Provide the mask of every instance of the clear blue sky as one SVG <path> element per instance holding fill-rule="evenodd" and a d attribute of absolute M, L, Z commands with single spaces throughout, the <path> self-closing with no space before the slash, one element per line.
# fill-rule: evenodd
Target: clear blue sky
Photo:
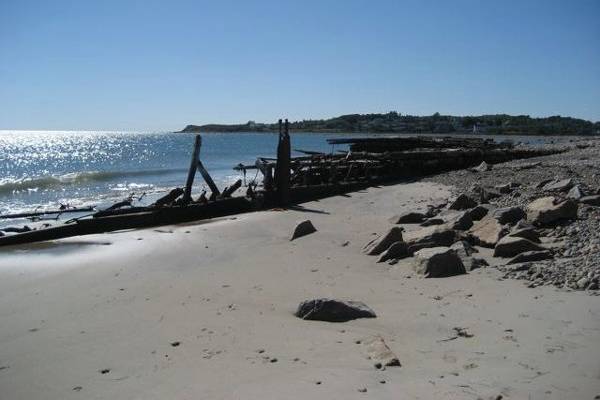
<path fill-rule="evenodd" d="M 95 129 L 162 130 L 180 129 L 188 123 L 274 121 L 280 116 L 295 119 L 332 117 L 340 114 L 395 111 L 426 116 L 433 113 L 468 115 L 488 113 L 529 114 L 533 116 L 566 115 L 600 121 L 600 0 L 482 1 L 365 1 L 346 0 L 294 1 L 204 1 L 50 0 L 46 1 L 0 0 L 0 129 Z"/>

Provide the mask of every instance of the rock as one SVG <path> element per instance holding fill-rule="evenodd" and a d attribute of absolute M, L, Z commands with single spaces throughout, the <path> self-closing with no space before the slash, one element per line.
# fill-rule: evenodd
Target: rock
<path fill-rule="evenodd" d="M 558 180 L 554 180 L 544 185 L 543 189 L 544 191 L 555 192 L 565 192 L 572 188 L 575 184 L 574 180 L 570 178 L 568 179 Z"/>
<path fill-rule="evenodd" d="M 449 209 L 454 210 L 464 210 L 472 208 L 476 206 L 477 206 L 477 202 L 476 202 L 471 198 L 464 194 L 460 194 L 452 203 L 449 207 Z"/>
<path fill-rule="evenodd" d="M 471 171 L 476 172 L 483 172 L 490 171 L 492 168 L 492 166 L 488 164 L 484 161 L 483 161 L 476 167 L 471 168 Z"/>
<path fill-rule="evenodd" d="M 520 207 L 507 207 L 498 209 L 493 212 L 493 217 L 497 219 L 501 225 L 508 224 L 513 224 L 524 218 L 527 216 L 524 210 Z"/>
<path fill-rule="evenodd" d="M 521 253 L 531 251 L 542 251 L 546 249 L 537 244 L 526 239 L 518 237 L 512 237 L 508 236 L 501 239 L 496 245 L 494 249 L 494 257 L 501 257 L 505 258 L 509 257 L 513 257 Z"/>
<path fill-rule="evenodd" d="M 417 212 L 407 212 L 402 214 L 394 216 L 388 220 L 393 224 L 414 224 L 423 222 L 426 218 L 425 214 Z"/>
<path fill-rule="evenodd" d="M 470 272 L 471 271 L 480 268 L 484 267 L 489 266 L 488 262 L 485 259 L 473 257 L 466 257 L 461 259 L 465 267 L 466 271 Z"/>
<path fill-rule="evenodd" d="M 516 224 L 508 235 L 508 236 L 524 238 L 534 242 L 539 243 L 540 241 L 540 237 L 538 232 L 533 226 L 522 220 Z"/>
<path fill-rule="evenodd" d="M 420 226 L 425 227 L 429 226 L 440 225 L 444 224 L 444 220 L 440 218 L 431 218 L 427 220 L 420 224 Z"/>
<path fill-rule="evenodd" d="M 368 255 L 378 255 L 387 250 L 394 242 L 403 242 L 402 232 L 403 230 L 399 227 L 393 227 L 385 234 L 379 236 L 368 243 L 363 247 L 363 252 Z"/>
<path fill-rule="evenodd" d="M 456 212 L 448 213 L 441 216 L 444 218 L 446 225 L 452 229 L 459 230 L 466 230 L 473 226 L 473 221 L 468 211 L 464 211 L 460 212 Z"/>
<path fill-rule="evenodd" d="M 473 253 L 477 253 L 479 251 L 472 246 L 467 241 L 461 240 L 453 244 L 453 245 L 449 247 L 456 252 L 459 257 L 463 258 L 470 257 Z"/>
<path fill-rule="evenodd" d="M 410 256 L 408 245 L 402 241 L 397 241 L 390 245 L 390 246 L 387 250 L 383 252 L 377 262 L 384 262 L 391 259 L 401 259 Z"/>
<path fill-rule="evenodd" d="M 581 198 L 580 197 L 580 202 L 591 206 L 596 206 L 596 207 L 600 206 L 600 195 L 592 195 L 588 196 L 585 196 Z"/>
<path fill-rule="evenodd" d="M 381 336 L 376 335 L 362 341 L 362 342 L 366 348 L 366 352 L 369 359 L 373 361 L 379 370 L 382 367 L 401 366 L 399 359 L 392 351 Z"/>
<path fill-rule="evenodd" d="M 530 203 L 527 207 L 527 219 L 532 223 L 539 226 L 550 225 L 561 220 L 570 219 L 576 219 L 578 207 L 576 201 L 569 199 L 561 202 L 552 196 L 546 197 L 540 198 Z"/>
<path fill-rule="evenodd" d="M 538 189 L 542 189 L 544 187 L 549 183 L 553 181 L 553 179 L 545 179 L 537 183 L 534 187 L 534 188 Z"/>
<path fill-rule="evenodd" d="M 334 299 L 322 298 L 320 299 L 308 300 L 301 302 L 294 316 L 307 320 L 315 320 L 333 322 L 344 322 L 360 318 L 375 318 L 376 314 L 364 303 L 356 301 L 343 301 Z"/>
<path fill-rule="evenodd" d="M 507 194 L 512 192 L 513 191 L 513 187 L 509 184 L 506 184 L 502 185 L 498 185 L 494 186 L 494 189 L 503 194 Z"/>
<path fill-rule="evenodd" d="M 467 211 L 473 221 L 478 221 L 485 217 L 488 213 L 489 212 L 489 208 L 482 205 L 478 205 L 478 206 L 468 210 Z"/>
<path fill-rule="evenodd" d="M 448 247 L 434 247 L 420 250 L 414 254 L 413 268 L 416 273 L 423 275 L 427 278 L 438 277 L 444 277 L 467 273 L 461 259 L 456 253 L 456 252 Z"/>
<path fill-rule="evenodd" d="M 514 257 L 507 262 L 507 264 L 514 264 L 545 260 L 550 259 L 553 257 L 551 252 L 547 250 L 540 251 L 527 251 L 519 254 Z"/>
<path fill-rule="evenodd" d="M 298 223 L 297 224 L 291 237 L 290 240 L 293 240 L 306 235 L 313 233 L 317 231 L 316 229 L 310 220 L 305 220 Z"/>
<path fill-rule="evenodd" d="M 409 246 L 409 250 L 411 254 L 421 249 L 429 247 L 449 246 L 456 242 L 458 235 L 456 231 L 444 225 L 434 226 L 428 227 L 415 231 L 406 233 L 406 242 Z"/>
<path fill-rule="evenodd" d="M 580 188 L 579 185 L 575 185 L 568 192 L 566 197 L 572 199 L 576 200 L 580 200 L 583 196 L 584 197 L 583 193 Z"/>
<path fill-rule="evenodd" d="M 580 289 L 584 289 L 588 286 L 589 282 L 589 280 L 587 277 L 583 277 L 577 281 L 577 287 Z"/>
<path fill-rule="evenodd" d="M 503 237 L 509 232 L 497 219 L 491 216 L 486 216 L 486 217 L 474 224 L 474 225 L 469 232 L 472 238 L 475 239 L 476 244 L 486 247 L 494 247 L 502 237 Z"/>

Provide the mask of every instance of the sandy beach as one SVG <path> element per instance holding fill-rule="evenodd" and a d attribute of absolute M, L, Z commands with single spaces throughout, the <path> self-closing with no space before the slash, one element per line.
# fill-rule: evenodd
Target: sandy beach
<path fill-rule="evenodd" d="M 597 296 L 547 286 L 528 288 L 517 280 L 501 279 L 502 273 L 493 267 L 481 268 L 461 276 L 425 279 L 416 275 L 405 261 L 391 266 L 361 252 L 363 245 L 392 226 L 388 220 L 392 215 L 448 199 L 452 188 L 435 182 L 416 182 L 374 188 L 309 203 L 293 210 L 257 212 L 208 222 L 66 239 L 25 249 L 2 250 L 0 264 L 0 399 L 347 399 L 351 398 L 414 399 L 591 399 L 600 394 L 600 304 Z M 303 320 L 292 315 L 302 300 L 324 297 L 362 301 L 375 311 L 378 318 L 336 323 Z M 363 340 L 379 334 L 403 365 L 377 369 L 367 357 Z M 318 231 L 293 241 L 288 240 L 297 220 L 310 219 Z M 455 328 L 464 328 L 469 337 L 457 336 Z"/>

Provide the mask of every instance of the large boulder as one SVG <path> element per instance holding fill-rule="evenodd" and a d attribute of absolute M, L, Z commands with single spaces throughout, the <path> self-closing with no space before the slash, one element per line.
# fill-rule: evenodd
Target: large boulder
<path fill-rule="evenodd" d="M 446 225 L 452 229 L 459 230 L 466 230 L 473 226 L 473 221 L 469 212 L 467 211 L 462 211 L 458 212 L 453 211 L 439 215 L 443 218 Z"/>
<path fill-rule="evenodd" d="M 291 240 L 293 240 L 306 235 L 313 233 L 317 231 L 316 229 L 310 220 L 306 220 L 298 222 L 294 230 L 290 239 Z"/>
<path fill-rule="evenodd" d="M 384 234 L 379 236 L 368 243 L 363 247 L 363 252 L 368 255 L 378 255 L 388 249 L 392 244 L 396 242 L 403 241 L 402 228 L 398 227 L 392 227 L 388 232 Z"/>
<path fill-rule="evenodd" d="M 551 225 L 562 220 L 577 218 L 578 203 L 571 199 L 561 201 L 552 196 L 540 198 L 530 203 L 527 207 L 527 218 L 532 224 L 540 226 Z"/>
<path fill-rule="evenodd" d="M 483 205 L 479 205 L 475 207 L 466 211 L 469 215 L 471 217 L 472 221 L 478 221 L 485 217 L 488 213 L 489 212 L 489 208 Z"/>
<path fill-rule="evenodd" d="M 457 232 L 445 225 L 426 227 L 415 231 L 406 233 L 406 243 L 408 244 L 411 254 L 423 248 L 431 247 L 448 246 L 452 245 L 456 240 L 458 236 Z"/>
<path fill-rule="evenodd" d="M 450 204 L 449 209 L 454 210 L 466 210 L 474 207 L 477 206 L 477 202 L 470 197 L 465 194 L 461 194 Z"/>
<path fill-rule="evenodd" d="M 507 207 L 505 208 L 496 209 L 493 213 L 493 217 L 497 219 L 501 225 L 508 224 L 514 224 L 522 219 L 526 218 L 526 214 L 524 210 L 520 207 Z"/>
<path fill-rule="evenodd" d="M 394 216 L 388 220 L 393 224 L 415 224 L 423 222 L 427 218 L 425 214 L 418 212 L 407 212 L 402 214 Z"/>
<path fill-rule="evenodd" d="M 585 196 L 580 199 L 580 202 L 591 206 L 600 206 L 600 195 L 591 195 L 589 196 Z"/>
<path fill-rule="evenodd" d="M 508 235 L 514 237 L 519 237 L 527 239 L 533 242 L 540 243 L 540 236 L 538 232 L 533 225 L 531 225 L 525 221 L 521 220 L 513 227 Z"/>
<path fill-rule="evenodd" d="M 568 192 L 566 197 L 575 200 L 580 200 L 583 196 L 584 198 L 584 194 L 582 190 L 579 185 L 575 185 Z"/>
<path fill-rule="evenodd" d="M 469 232 L 471 236 L 478 245 L 485 247 L 494 247 L 502 237 L 503 237 L 509 232 L 497 219 L 492 216 L 486 216 L 486 217 L 474 224 L 474 225 Z"/>
<path fill-rule="evenodd" d="M 323 298 L 303 301 L 298 307 L 295 316 L 307 320 L 315 320 L 333 322 L 344 322 L 360 318 L 375 318 L 377 314 L 364 303 L 357 301 L 343 301 L 334 299 Z"/>
<path fill-rule="evenodd" d="M 572 188 L 575 184 L 574 180 L 570 178 L 569 179 L 557 180 L 550 181 L 550 182 L 545 185 L 544 185 L 543 189 L 544 191 L 553 192 L 565 192 Z"/>
<path fill-rule="evenodd" d="M 388 249 L 381 254 L 377 262 L 379 263 L 387 261 L 391 259 L 401 259 L 410 256 L 409 249 L 407 243 L 401 241 L 397 241 L 392 244 Z"/>
<path fill-rule="evenodd" d="M 515 256 L 506 263 L 509 264 L 515 264 L 529 262 L 540 261 L 550 259 L 553 257 L 551 252 L 548 250 L 542 250 L 540 251 L 527 251 L 519 254 Z"/>
<path fill-rule="evenodd" d="M 447 247 L 434 247 L 420 250 L 414 254 L 413 267 L 415 272 L 427 278 L 452 276 L 466 273 L 464 265 L 462 261 L 455 251 Z"/>
<path fill-rule="evenodd" d="M 532 251 L 541 251 L 546 250 L 539 245 L 524 238 L 507 236 L 501 239 L 496 245 L 494 249 L 494 257 L 501 257 L 505 258 L 509 257 L 513 257 L 521 253 Z"/>

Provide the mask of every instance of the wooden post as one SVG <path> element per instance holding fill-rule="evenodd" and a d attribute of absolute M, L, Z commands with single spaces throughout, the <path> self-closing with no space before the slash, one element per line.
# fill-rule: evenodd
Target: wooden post
<path fill-rule="evenodd" d="M 203 163 L 199 160 L 198 159 L 197 167 L 201 174 L 204 179 L 210 188 L 212 192 L 211 196 L 213 195 L 217 196 L 221 194 L 218 188 L 211 177 L 208 172 L 203 165 Z"/>
<path fill-rule="evenodd" d="M 291 146 L 290 141 L 288 120 L 286 118 L 285 122 L 284 131 L 281 143 L 281 154 L 277 165 L 281 164 L 279 174 L 279 198 L 282 205 L 286 205 L 289 203 L 290 181 Z"/>
<path fill-rule="evenodd" d="M 183 202 L 184 204 L 188 204 L 191 200 L 191 192 L 199 158 L 201 143 L 201 136 L 196 134 L 193 152 L 187 179 L 184 193 Z"/>

